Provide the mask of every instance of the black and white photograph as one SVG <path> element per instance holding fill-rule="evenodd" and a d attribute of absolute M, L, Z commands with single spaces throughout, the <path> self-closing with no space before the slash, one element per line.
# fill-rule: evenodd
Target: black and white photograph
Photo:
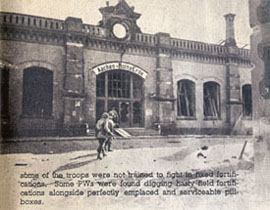
<path fill-rule="evenodd" d="M 0 112 L 0 210 L 182 210 L 269 210 L 270 203 L 270 0 L 92 0 L 0 0 Z"/>

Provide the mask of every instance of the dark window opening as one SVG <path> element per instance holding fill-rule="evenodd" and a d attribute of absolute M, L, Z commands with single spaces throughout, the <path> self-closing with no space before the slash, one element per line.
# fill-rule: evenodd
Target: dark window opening
<path fill-rule="evenodd" d="M 96 120 L 100 119 L 105 110 L 104 108 L 105 104 L 104 100 L 97 100 L 96 103 Z"/>
<path fill-rule="evenodd" d="M 143 82 L 140 78 L 136 77 L 133 77 L 133 97 L 136 98 L 141 98 L 142 96 L 142 90 Z"/>
<path fill-rule="evenodd" d="M 177 83 L 178 84 L 177 95 L 177 115 L 180 116 L 191 117 L 195 117 L 195 111 L 196 107 L 195 98 L 195 83 L 189 80 L 182 80 Z"/>
<path fill-rule="evenodd" d="M 99 97 L 104 97 L 105 95 L 105 74 L 102 74 L 97 77 L 96 91 L 96 95 Z"/>
<path fill-rule="evenodd" d="M 204 109 L 204 116 L 207 117 L 211 117 L 220 118 L 220 86 L 218 83 L 214 82 L 206 82 L 208 83 L 204 83 L 203 87 L 204 101 L 204 105 L 203 103 Z"/>
<path fill-rule="evenodd" d="M 23 114 L 26 116 L 36 117 L 40 118 L 47 117 L 52 115 L 53 90 L 53 72 L 44 68 L 36 67 L 32 67 L 24 70 L 23 77 Z"/>
<path fill-rule="evenodd" d="M 8 105 L 9 99 L 9 69 L 5 67 L 4 68 L 0 68 L 0 76 L 1 86 L 0 93 L 1 97 L 0 98 L 0 102 L 1 118 L 4 117 L 8 116 L 9 109 Z"/>
<path fill-rule="evenodd" d="M 264 77 L 265 82 L 265 86 L 268 88 L 270 88 L 270 48 L 268 47 L 263 50 L 265 50 L 264 54 L 265 53 L 264 59 L 265 67 L 265 77 L 264 75 L 265 79 Z"/>
<path fill-rule="evenodd" d="M 120 110 L 119 105 L 119 101 L 112 100 L 108 100 L 108 109 L 107 110 L 109 111 L 113 109 L 113 106 L 118 114 L 120 113 L 119 110 Z"/>
<path fill-rule="evenodd" d="M 120 102 L 120 122 L 123 124 L 127 124 L 128 126 L 130 119 L 130 102 Z"/>
<path fill-rule="evenodd" d="M 242 93 L 243 109 L 243 116 L 246 117 L 251 117 L 252 115 L 252 89 L 251 85 L 247 84 L 242 87 Z"/>
<path fill-rule="evenodd" d="M 116 72 L 109 72 L 108 75 L 108 95 L 109 97 L 124 98 L 130 98 L 130 76 L 128 73 L 119 71 L 114 71 Z"/>
<path fill-rule="evenodd" d="M 137 101 L 133 103 L 133 123 L 136 124 L 140 124 L 142 121 L 142 106 L 140 102 L 138 101 Z"/>

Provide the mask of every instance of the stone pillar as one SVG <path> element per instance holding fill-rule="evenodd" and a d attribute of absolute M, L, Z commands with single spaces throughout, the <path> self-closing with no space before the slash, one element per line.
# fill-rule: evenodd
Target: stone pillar
<path fill-rule="evenodd" d="M 158 103 L 158 121 L 161 123 L 166 123 L 164 124 L 171 123 L 174 119 L 174 107 L 173 84 L 172 73 L 173 75 L 172 68 L 172 62 L 170 57 L 170 53 L 167 47 L 170 45 L 170 35 L 166 33 L 158 33 L 156 35 L 158 42 L 157 46 L 158 50 L 157 57 L 157 67 L 156 65 L 157 82 L 156 99 Z"/>
<path fill-rule="evenodd" d="M 237 134 L 237 130 L 234 129 L 239 118 L 240 119 L 241 118 L 242 110 L 242 103 L 240 97 L 240 93 L 241 89 L 240 84 L 240 76 L 238 66 L 238 64 L 234 63 L 234 57 L 238 57 L 240 53 L 239 49 L 236 44 L 235 38 L 234 27 L 234 21 L 235 15 L 230 13 L 226 15 L 225 14 L 226 28 L 226 33 L 225 46 L 227 46 L 227 61 L 226 66 L 227 70 L 226 71 L 227 103 L 227 122 L 229 127 L 232 134 Z"/>
<path fill-rule="evenodd" d="M 64 101 L 64 120 L 63 118 L 64 127 L 67 127 L 71 125 L 83 123 L 84 119 L 83 112 L 83 105 L 85 97 L 84 90 L 84 65 L 83 48 L 83 44 L 81 40 L 77 38 L 77 35 L 82 32 L 82 20 L 80 19 L 70 17 L 65 20 L 67 34 L 65 46 L 65 60 L 66 66 L 64 76 L 64 89 L 63 93 Z"/>
<path fill-rule="evenodd" d="M 257 197 L 261 202 L 260 203 L 265 209 L 269 208 L 270 202 L 269 203 L 270 191 L 270 181 L 269 183 L 270 175 L 270 14 L 270 0 L 249 0 L 250 14 L 250 25 L 253 30 L 250 40 L 251 40 L 251 60 L 254 67 L 252 74 L 252 92 L 253 102 L 254 138 L 255 140 L 254 145 L 255 159 L 256 193 Z M 261 206 L 257 208 L 263 209 Z"/>
<path fill-rule="evenodd" d="M 228 50 L 232 52 L 228 55 L 228 61 L 226 65 L 227 70 L 226 71 L 227 79 L 226 77 L 227 97 L 227 122 L 230 129 L 231 134 L 237 134 L 237 130 L 234 129 L 238 120 L 242 117 L 242 103 L 240 97 L 240 93 L 241 89 L 240 84 L 240 76 L 238 66 L 237 64 L 233 63 L 233 57 L 238 55 L 237 54 L 238 50 L 239 49 L 236 48 Z"/>

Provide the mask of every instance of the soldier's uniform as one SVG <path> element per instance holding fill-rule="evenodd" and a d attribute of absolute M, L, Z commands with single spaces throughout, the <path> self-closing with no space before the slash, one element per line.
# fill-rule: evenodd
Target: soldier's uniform
<path fill-rule="evenodd" d="M 114 107 L 110 112 L 109 110 L 109 116 L 110 114 L 112 121 L 113 119 L 114 125 L 115 127 L 119 127 L 119 116 L 116 110 L 115 109 Z"/>
<path fill-rule="evenodd" d="M 98 152 L 97 157 L 98 159 L 102 159 L 100 155 L 102 153 L 103 153 L 103 157 L 106 156 L 104 149 L 104 145 L 107 139 L 107 133 L 105 128 L 106 122 L 109 116 L 108 113 L 103 113 L 101 119 L 99 119 L 96 125 L 96 137 L 99 143 L 99 145 L 97 151 Z"/>
<path fill-rule="evenodd" d="M 113 138 L 114 138 L 114 130 L 115 124 L 112 118 L 113 118 L 112 114 L 109 114 L 109 118 L 107 119 L 105 124 L 105 128 L 107 135 L 107 139 L 105 143 L 105 147 L 106 149 L 106 146 L 108 151 L 112 151 L 111 147 Z"/>

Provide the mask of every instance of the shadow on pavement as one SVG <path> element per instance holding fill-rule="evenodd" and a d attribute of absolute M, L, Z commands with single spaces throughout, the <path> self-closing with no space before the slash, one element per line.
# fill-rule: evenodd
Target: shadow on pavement
<path fill-rule="evenodd" d="M 98 161 L 98 159 L 94 159 L 86 161 L 75 163 L 69 163 L 65 165 L 61 166 L 57 169 L 54 171 L 56 172 L 68 170 L 82 167 L 83 166 L 87 165 L 93 162 Z"/>
<path fill-rule="evenodd" d="M 89 155 L 84 155 L 73 158 L 69 159 L 71 160 L 75 160 L 83 158 L 90 157 L 97 156 L 97 154 L 87 154 Z"/>
<path fill-rule="evenodd" d="M 162 157 L 162 159 L 163 159 L 167 161 L 178 161 L 183 160 L 185 159 L 187 155 L 191 154 L 192 152 L 196 150 L 197 149 L 191 148 L 184 148 L 180 150 L 180 151 L 173 154 L 169 156 Z"/>
<path fill-rule="evenodd" d="M 80 141 L 59 141 L 55 140 L 57 141 L 41 141 L 35 142 L 31 141 L 25 142 L 4 142 L 0 143 L 0 154 L 24 153 L 41 154 L 54 154 L 65 153 L 75 151 L 92 150 L 96 150 L 98 146 L 98 142 L 96 141 L 86 141 L 88 140 Z"/>

